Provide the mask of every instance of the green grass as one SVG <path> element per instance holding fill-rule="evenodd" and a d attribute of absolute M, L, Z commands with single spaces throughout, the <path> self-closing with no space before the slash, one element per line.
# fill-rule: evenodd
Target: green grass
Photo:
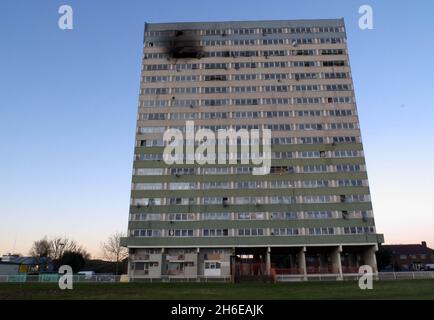
<path fill-rule="evenodd" d="M 434 299 L 434 280 L 401 280 L 399 281 L 386 281 L 374 282 L 374 290 L 359 290 L 357 281 L 331 282 L 304 282 L 271 284 L 255 283 L 230 284 L 220 283 L 125 283 L 109 284 L 87 283 L 74 283 L 74 290 L 60 290 L 56 283 L 0 283 L 0 300 L 9 299 L 158 299 L 259 299 L 263 300 L 272 299 L 430 299 Z"/>

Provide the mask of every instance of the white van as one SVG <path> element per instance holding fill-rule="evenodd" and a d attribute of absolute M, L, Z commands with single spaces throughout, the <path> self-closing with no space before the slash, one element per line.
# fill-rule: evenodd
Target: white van
<path fill-rule="evenodd" d="M 424 270 L 427 271 L 434 271 L 434 264 L 427 264 L 424 266 Z"/>
<path fill-rule="evenodd" d="M 78 274 L 80 276 L 84 276 L 84 279 L 87 280 L 91 280 L 92 278 L 95 274 L 95 272 L 93 271 L 79 271 Z"/>

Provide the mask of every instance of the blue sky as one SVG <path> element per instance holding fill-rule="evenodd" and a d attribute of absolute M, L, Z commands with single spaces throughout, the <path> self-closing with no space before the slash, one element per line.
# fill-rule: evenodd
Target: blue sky
<path fill-rule="evenodd" d="M 434 69 L 432 57 L 434 50 L 434 2 L 424 1 L 399 3 L 392 1 L 322 1 L 318 0 L 288 1 L 96 1 L 17 1 L 1 0 L 0 8 L 0 254 L 13 251 L 27 253 L 33 240 L 44 236 L 59 235 L 74 238 L 98 257 L 100 242 L 113 232 L 126 230 L 127 225 L 135 124 L 137 107 L 144 22 L 298 19 L 345 17 L 351 63 L 378 232 L 385 234 L 387 243 L 401 243 L 426 241 L 434 247 L 434 171 L 433 167 L 434 109 Z M 74 29 L 67 31 L 58 29 L 58 8 L 63 4 L 71 5 L 74 11 Z M 374 12 L 374 30 L 359 30 L 358 25 L 358 8 L 364 4 L 372 5 Z"/>

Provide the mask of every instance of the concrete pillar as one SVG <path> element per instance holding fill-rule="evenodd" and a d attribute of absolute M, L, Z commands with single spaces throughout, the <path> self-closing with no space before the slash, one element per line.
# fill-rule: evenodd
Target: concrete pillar
<path fill-rule="evenodd" d="M 378 251 L 378 245 L 373 245 L 366 248 L 366 249 L 363 253 L 363 258 L 364 262 L 366 265 L 370 265 L 373 269 L 373 273 L 377 273 L 378 271 L 376 256 L 376 252 Z"/>
<path fill-rule="evenodd" d="M 266 258 L 266 275 L 270 276 L 271 274 L 271 248 L 269 247 L 267 247 Z"/>
<path fill-rule="evenodd" d="M 196 269 L 196 274 L 197 282 L 200 282 L 200 274 L 204 275 L 204 271 L 203 271 L 199 269 L 200 255 L 200 249 L 198 246 L 196 249 L 196 259 L 195 263 Z"/>
<path fill-rule="evenodd" d="M 132 265 L 131 267 L 132 263 L 131 258 L 128 259 L 127 273 L 129 281 L 132 281 L 133 279 L 132 270 L 131 272 Z"/>
<path fill-rule="evenodd" d="M 338 280 L 342 280 L 343 279 L 343 275 L 341 259 L 342 246 L 339 246 L 333 249 L 331 259 L 332 257 L 332 271 L 334 274 L 338 274 Z"/>
<path fill-rule="evenodd" d="M 298 263 L 300 271 L 303 276 L 304 280 L 307 280 L 307 274 L 306 259 L 305 255 L 306 249 L 306 247 L 302 247 L 299 252 L 298 255 Z"/>

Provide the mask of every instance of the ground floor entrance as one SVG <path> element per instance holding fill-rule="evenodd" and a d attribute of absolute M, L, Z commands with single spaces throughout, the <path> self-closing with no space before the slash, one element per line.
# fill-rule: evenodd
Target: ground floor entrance
<path fill-rule="evenodd" d="M 377 270 L 376 256 L 377 244 L 369 245 L 317 245 L 285 247 L 281 246 L 206 248 L 168 248 L 134 249 L 134 254 L 130 254 L 129 272 L 130 278 L 178 278 L 205 279 L 230 278 L 233 282 L 250 281 L 268 281 L 272 279 L 292 279 L 307 280 L 311 278 L 328 276 L 341 279 L 348 274 L 358 274 L 360 266 L 369 265 L 375 274 Z"/>

